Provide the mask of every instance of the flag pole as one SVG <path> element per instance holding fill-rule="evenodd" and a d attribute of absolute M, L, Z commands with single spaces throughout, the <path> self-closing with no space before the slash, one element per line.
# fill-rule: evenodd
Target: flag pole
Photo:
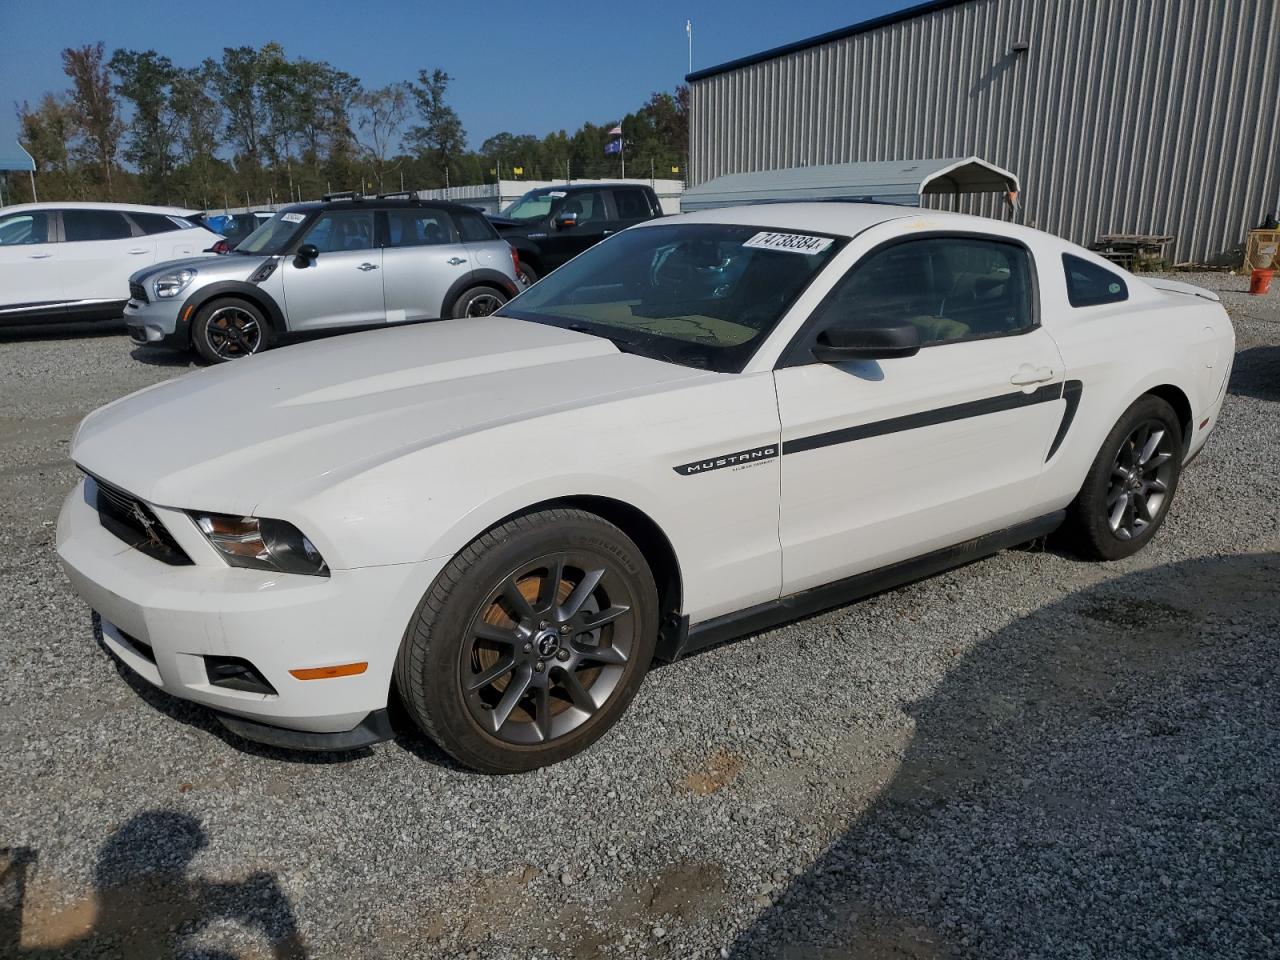
<path fill-rule="evenodd" d="M 691 19 L 686 19 L 686 30 L 688 42 L 688 73 L 692 73 L 692 28 Z"/>

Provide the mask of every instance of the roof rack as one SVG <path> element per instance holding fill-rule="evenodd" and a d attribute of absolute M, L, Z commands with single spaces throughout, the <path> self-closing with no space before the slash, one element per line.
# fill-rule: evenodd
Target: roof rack
<path fill-rule="evenodd" d="M 364 199 L 363 195 L 355 191 L 342 191 L 340 192 L 328 193 L 322 195 L 322 200 L 326 202 L 338 200 L 343 200 L 360 201 Z"/>
<path fill-rule="evenodd" d="M 375 199 L 389 199 L 402 198 L 412 200 L 418 199 L 416 190 L 402 190 L 377 194 Z"/>

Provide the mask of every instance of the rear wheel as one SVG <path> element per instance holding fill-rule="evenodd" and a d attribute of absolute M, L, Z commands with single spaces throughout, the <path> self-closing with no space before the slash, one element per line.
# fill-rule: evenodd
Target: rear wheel
<path fill-rule="evenodd" d="M 1064 531 L 1080 553 L 1092 559 L 1115 560 L 1135 554 L 1150 541 L 1166 517 L 1180 477 L 1183 443 L 1180 421 L 1169 403 L 1149 394 L 1136 401 L 1119 420 L 1103 444 L 1078 495 L 1069 508 Z"/>
<path fill-rule="evenodd" d="M 526 288 L 537 282 L 539 278 L 539 273 L 530 265 L 521 260 L 517 272 L 517 278 Z"/>
<path fill-rule="evenodd" d="M 234 298 L 214 300 L 200 308 L 193 323 L 191 334 L 193 346 L 208 363 L 219 363 L 241 358 L 258 352 L 269 345 L 270 329 L 261 311 L 254 305 L 245 300 Z"/>
<path fill-rule="evenodd" d="M 577 510 L 551 509 L 520 516 L 487 532 L 462 550 L 435 580 L 407 631 L 396 664 L 396 682 L 403 701 L 419 726 L 451 755 L 468 766 L 490 773 L 520 772 L 556 762 L 584 750 L 614 723 L 634 697 L 652 660 L 658 629 L 658 599 L 653 577 L 638 547 L 618 528 L 594 515 Z"/>
<path fill-rule="evenodd" d="M 509 299 L 504 293 L 496 288 L 488 286 L 478 286 L 463 293 L 454 304 L 453 313 L 454 318 L 478 317 L 491 315 Z"/>

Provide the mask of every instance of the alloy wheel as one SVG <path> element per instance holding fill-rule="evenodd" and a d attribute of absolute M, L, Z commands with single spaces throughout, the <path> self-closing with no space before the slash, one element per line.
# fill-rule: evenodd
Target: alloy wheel
<path fill-rule="evenodd" d="M 234 305 L 219 307 L 212 313 L 206 325 L 209 343 L 215 353 L 225 359 L 234 359 L 257 352 L 262 342 L 262 333 L 257 319 L 245 309 Z"/>
<path fill-rule="evenodd" d="M 465 317 L 478 317 L 489 316 L 502 306 L 504 301 L 495 295 L 489 294 L 480 294 L 471 300 L 466 306 Z"/>
<path fill-rule="evenodd" d="M 1119 540 L 1130 540 L 1138 536 L 1154 522 L 1166 507 L 1175 467 L 1173 437 L 1162 421 L 1152 419 L 1140 423 L 1120 446 L 1114 461 L 1104 508 L 1108 527 Z"/>
<path fill-rule="evenodd" d="M 586 552 L 549 555 L 519 566 L 492 589 L 475 615 L 461 649 L 459 674 L 463 695 L 472 718 L 487 735 L 512 744 L 541 745 L 569 734 L 591 719 L 620 687 L 636 645 L 635 599 L 626 580 L 612 569 L 606 560 Z"/>

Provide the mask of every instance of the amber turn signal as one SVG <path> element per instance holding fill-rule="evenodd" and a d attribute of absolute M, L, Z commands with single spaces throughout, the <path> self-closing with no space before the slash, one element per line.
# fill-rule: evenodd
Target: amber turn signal
<path fill-rule="evenodd" d="M 356 662 L 352 663 L 323 667 L 295 669 L 289 671 L 294 678 L 301 680 L 310 680 L 343 677 L 363 674 L 367 670 L 368 662 Z"/>

